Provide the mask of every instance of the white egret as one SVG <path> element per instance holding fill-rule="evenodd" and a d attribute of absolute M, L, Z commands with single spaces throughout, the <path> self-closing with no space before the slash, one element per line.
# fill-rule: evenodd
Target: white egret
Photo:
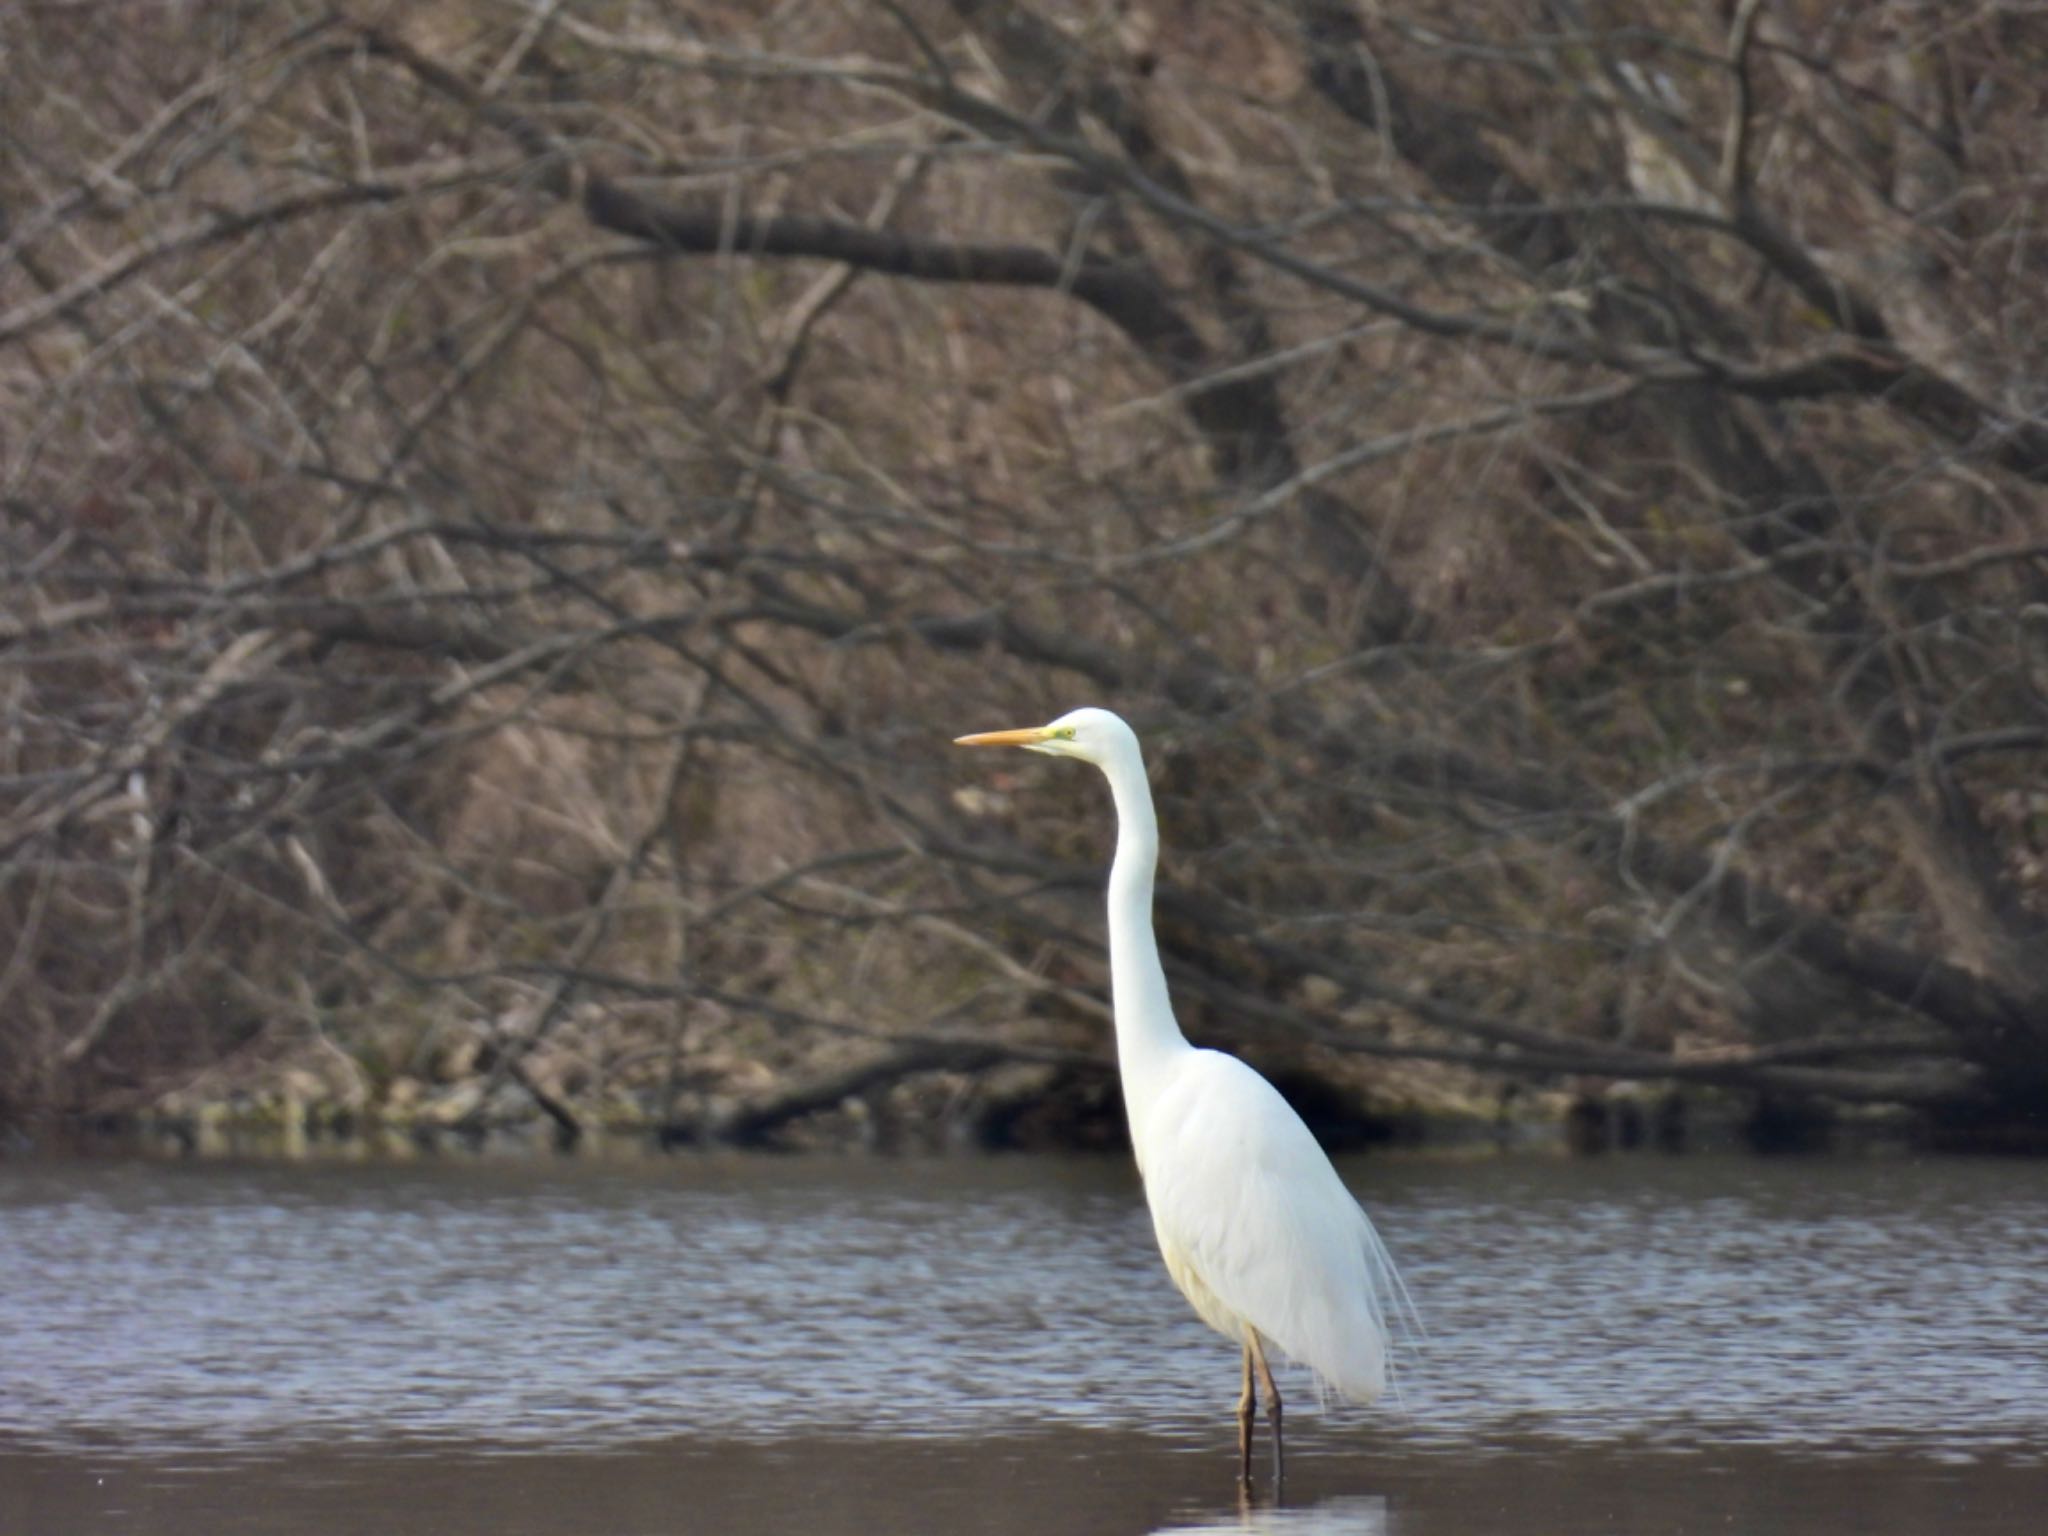
<path fill-rule="evenodd" d="M 1044 726 L 960 736 L 961 746 L 1010 746 L 1090 762 L 1106 774 L 1118 813 L 1119 833 L 1108 886 L 1108 929 L 1117 1055 L 1131 1137 L 1158 1243 L 1170 1276 L 1201 1318 L 1242 1349 L 1243 1380 L 1238 1406 L 1240 1479 L 1249 1484 L 1256 1402 L 1254 1371 L 1266 1397 L 1276 1485 L 1283 1470 L 1282 1403 L 1265 1355 L 1269 1344 L 1307 1366 L 1344 1397 L 1364 1404 L 1381 1396 L 1389 1377 L 1389 1317 L 1406 1306 L 1405 1292 L 1377 1232 L 1299 1116 L 1259 1073 L 1235 1057 L 1189 1044 L 1175 1019 L 1151 922 L 1158 844 L 1157 822 L 1138 739 L 1121 717 L 1085 707 Z"/>

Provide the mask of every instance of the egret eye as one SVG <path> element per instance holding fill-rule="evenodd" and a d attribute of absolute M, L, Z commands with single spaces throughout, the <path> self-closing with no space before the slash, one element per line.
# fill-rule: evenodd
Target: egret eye
<path fill-rule="evenodd" d="M 1072 726 L 1067 726 L 1059 729 L 1056 734 L 1060 739 L 1071 740 L 1075 739 L 1076 735 L 1076 728 Z"/>

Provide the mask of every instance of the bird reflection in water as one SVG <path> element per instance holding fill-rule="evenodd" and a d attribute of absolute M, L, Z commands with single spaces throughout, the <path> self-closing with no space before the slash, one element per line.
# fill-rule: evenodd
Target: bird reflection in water
<path fill-rule="evenodd" d="M 1350 1495 L 1301 1506 L 1252 1502 L 1249 1498 L 1241 1499 L 1238 1510 L 1160 1527 L 1152 1536 L 1213 1536 L 1219 1532 L 1246 1532 L 1264 1536 L 1385 1536 L 1393 1529 L 1388 1500 L 1380 1496 Z"/>

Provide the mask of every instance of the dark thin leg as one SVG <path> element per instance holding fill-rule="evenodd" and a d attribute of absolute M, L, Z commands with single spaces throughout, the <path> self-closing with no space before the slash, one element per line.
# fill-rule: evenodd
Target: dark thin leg
<path fill-rule="evenodd" d="M 1252 1347 L 1248 1341 L 1244 1347 L 1242 1389 L 1237 1408 L 1240 1456 L 1240 1485 L 1248 1489 L 1251 1482 L 1251 1452 L 1257 1405 L 1254 1391 Z"/>
<path fill-rule="evenodd" d="M 1282 1425 L 1282 1399 L 1265 1357 L 1257 1331 L 1247 1330 L 1248 1358 L 1256 1367 L 1267 1398 L 1268 1417 L 1273 1437 L 1273 1463 L 1275 1492 L 1277 1496 L 1284 1478 L 1284 1439 Z M 1248 1434 L 1245 1439 L 1248 1454 L 1249 1439 Z"/>

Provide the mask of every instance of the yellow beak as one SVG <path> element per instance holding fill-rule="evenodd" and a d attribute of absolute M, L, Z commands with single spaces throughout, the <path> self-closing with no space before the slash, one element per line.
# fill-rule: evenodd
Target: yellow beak
<path fill-rule="evenodd" d="M 976 746 L 1028 746 L 1047 740 L 1049 732 L 1047 727 L 1025 728 L 1000 730 L 962 736 L 955 739 L 955 745 Z"/>

